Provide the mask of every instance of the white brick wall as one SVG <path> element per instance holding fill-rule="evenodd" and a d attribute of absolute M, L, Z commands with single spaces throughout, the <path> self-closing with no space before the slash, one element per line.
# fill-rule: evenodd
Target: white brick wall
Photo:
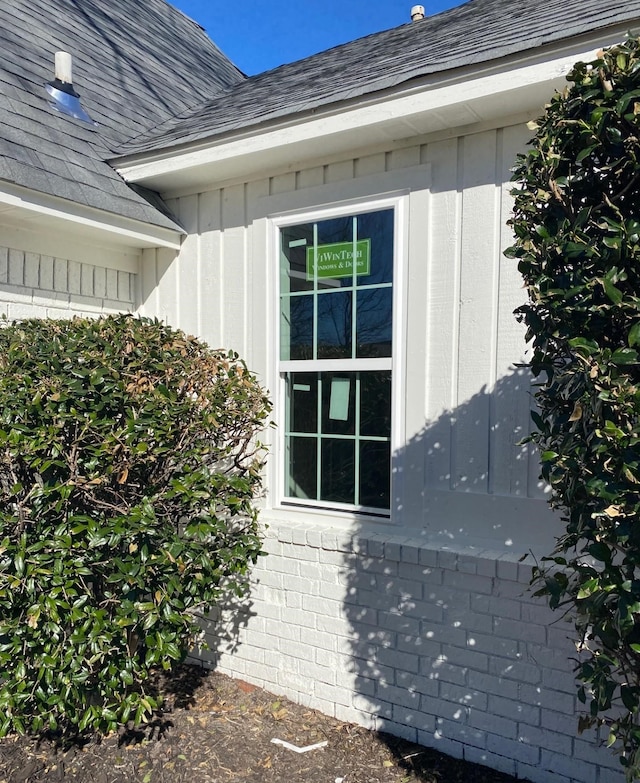
<path fill-rule="evenodd" d="M 212 625 L 207 636 L 211 649 L 201 656 L 211 665 L 332 716 L 389 732 L 537 783 L 621 783 L 623 776 L 610 752 L 576 733 L 576 701 L 570 657 L 575 649 L 568 638 L 571 628 L 527 592 L 530 568 L 500 553 L 442 551 L 412 540 L 377 534 L 369 536 L 270 523 L 265 548 L 269 553 L 255 568 L 251 612 L 244 618 L 233 652 L 228 642 L 218 643 Z"/>
<path fill-rule="evenodd" d="M 17 249 L 0 247 L 0 315 L 10 320 L 41 317 L 69 318 L 75 315 L 94 316 L 99 313 L 133 311 L 135 307 L 136 275 L 127 271 L 105 268 L 75 261 L 27 252 Z"/>

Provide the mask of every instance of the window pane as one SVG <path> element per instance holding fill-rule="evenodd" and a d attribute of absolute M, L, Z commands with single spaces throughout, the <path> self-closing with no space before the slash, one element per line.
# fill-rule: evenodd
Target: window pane
<path fill-rule="evenodd" d="M 355 500 L 355 444 L 354 440 L 323 439 L 321 450 L 322 457 L 321 466 L 321 499 L 326 501 L 339 502 L 353 504 Z"/>
<path fill-rule="evenodd" d="M 390 438 L 391 434 L 391 373 L 387 371 L 367 372 L 360 373 L 360 390 L 361 394 L 360 411 L 360 435 L 369 436 Z"/>
<path fill-rule="evenodd" d="M 317 433 L 318 415 L 318 406 L 317 402 L 318 392 L 318 378 L 316 373 L 295 373 L 290 376 L 289 385 L 289 410 L 288 427 L 291 432 L 304 433 Z"/>
<path fill-rule="evenodd" d="M 357 216 L 357 240 L 370 239 L 370 256 L 369 275 L 358 275 L 357 281 L 358 285 L 367 285 L 392 282 L 393 276 L 394 230 L 394 216 L 393 209 L 363 214 Z"/>
<path fill-rule="evenodd" d="M 375 288 L 357 292 L 357 323 L 356 330 L 358 358 L 391 357 L 392 339 L 392 288 Z"/>
<path fill-rule="evenodd" d="M 284 293 L 313 290 L 313 279 L 308 279 L 306 262 L 307 256 L 307 247 L 313 247 L 313 224 L 300 224 L 300 225 L 283 228 L 281 234 L 281 291 Z"/>
<path fill-rule="evenodd" d="M 364 506 L 383 509 L 390 509 L 390 444 L 382 442 L 360 442 L 360 503 Z"/>
<path fill-rule="evenodd" d="M 299 296 L 295 297 L 286 297 L 282 298 L 281 339 L 281 360 L 288 360 L 313 359 L 313 296 Z"/>
<path fill-rule="evenodd" d="M 322 432 L 329 434 L 355 435 L 355 394 L 356 388 L 355 373 L 322 373 Z"/>
<path fill-rule="evenodd" d="M 295 498 L 316 499 L 317 491 L 317 439 L 312 437 L 288 437 L 286 441 L 288 455 L 287 496 Z"/>
<path fill-rule="evenodd" d="M 357 294 L 357 348 L 355 358 L 391 356 L 393 252 L 394 213 L 392 209 L 352 215 L 285 227 L 281 231 L 281 359 L 286 360 L 353 358 L 353 294 L 340 289 L 387 284 L 384 289 L 370 288 Z M 299 291 L 298 297 L 289 295 Z"/>
<path fill-rule="evenodd" d="M 318 352 L 317 359 L 351 358 L 352 348 L 352 292 L 332 292 L 317 297 L 318 305 Z"/>
<path fill-rule="evenodd" d="M 385 509 L 389 508 L 391 412 L 391 371 L 292 373 L 287 380 L 287 496 L 293 498 L 316 499 L 318 474 L 320 470 L 320 499 Z M 321 420 L 318 428 L 318 394 L 321 398 Z M 321 449 L 321 462 L 317 464 L 318 441 Z M 295 433 L 307 433 L 317 437 L 301 437 Z M 356 452 L 361 460 L 357 469 L 355 458 Z M 360 490 L 356 496 L 356 479 Z M 359 420 L 359 433 L 355 428 Z M 367 438 L 386 439 L 372 441 Z"/>
<path fill-rule="evenodd" d="M 353 217 L 350 215 L 346 215 L 317 222 L 318 240 L 319 245 L 331 244 L 338 242 L 352 241 L 353 237 Z"/>
<path fill-rule="evenodd" d="M 318 277 L 318 288 L 344 287 L 352 285 L 352 269 L 344 257 L 344 252 L 353 242 L 353 216 L 345 216 L 317 222 L 317 248 L 320 263 Z M 333 268 L 335 275 L 330 274 Z"/>

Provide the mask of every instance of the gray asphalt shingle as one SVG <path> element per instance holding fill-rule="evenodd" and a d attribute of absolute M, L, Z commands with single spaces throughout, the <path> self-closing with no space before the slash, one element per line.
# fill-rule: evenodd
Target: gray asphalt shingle
<path fill-rule="evenodd" d="M 143 189 L 129 187 L 106 161 L 119 156 L 172 148 L 340 103 L 373 95 L 417 79 L 436 80 L 445 72 L 492 61 L 614 24 L 630 24 L 640 19 L 640 0 L 620 0 L 606 7 L 598 0 L 525 0 L 475 0 L 427 19 L 366 37 L 246 80 L 197 24 L 162 0 L 14 0 L 0 5 L 0 180 L 159 226 L 175 227 L 160 200 Z M 62 115 L 51 108 L 43 85 L 53 78 L 54 51 L 67 50 L 74 56 L 74 86 L 80 94 L 83 107 L 98 124 L 92 126 Z"/>
<path fill-rule="evenodd" d="M 186 111 L 123 145 L 119 150 L 122 155 L 141 153 L 200 141 L 233 131 L 247 129 L 265 122 L 291 116 L 395 87 L 414 79 L 427 77 L 465 66 L 484 63 L 615 24 L 630 23 L 640 18 L 640 0 L 619 0 L 609 5 L 596 0 L 517 0 L 471 0 L 465 4 L 417 22 L 365 37 L 240 82 L 195 110 Z"/>
<path fill-rule="evenodd" d="M 199 26 L 163 0 L 16 0 L 0 3 L 0 180 L 158 226 L 175 227 L 175 223 L 132 188 L 105 162 L 124 141 L 217 94 L 245 78 L 219 50 Z M 58 49 L 70 52 L 74 60 L 74 86 L 81 97 L 82 106 L 97 123 L 96 127 L 62 115 L 51 107 L 43 85 L 54 77 L 54 54 Z"/>

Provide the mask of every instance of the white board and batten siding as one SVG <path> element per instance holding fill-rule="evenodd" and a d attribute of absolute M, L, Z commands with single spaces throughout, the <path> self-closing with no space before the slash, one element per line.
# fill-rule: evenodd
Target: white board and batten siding
<path fill-rule="evenodd" d="M 138 275 L 141 251 L 122 242 L 110 242 L 81 233 L 76 235 L 72 228 L 59 228 L 50 222 L 39 225 L 36 219 L 27 223 L 12 219 L 8 211 L 0 225 L 0 314 L 9 320 L 44 317 L 70 318 L 76 315 L 94 317 L 100 313 L 135 312 L 139 298 Z"/>
<path fill-rule="evenodd" d="M 49 255 L 20 247 L 0 247 L 0 314 L 9 321 L 33 318 L 71 318 L 75 316 L 95 317 L 100 314 L 135 311 L 138 297 L 137 288 L 137 262 L 118 263 L 117 253 L 112 259 L 113 266 L 98 265 L 73 258 Z"/>
<path fill-rule="evenodd" d="M 265 551 L 253 573 L 250 616 L 225 638 L 225 612 L 207 627 L 210 650 L 197 653 L 209 664 L 333 716 L 390 732 L 537 783 L 607 783 L 620 780 L 615 760 L 586 737 L 578 737 L 569 632 L 527 588 L 531 567 L 517 561 L 527 550 L 548 553 L 558 523 L 548 510 L 535 455 L 519 441 L 529 432 L 530 377 L 514 366 L 525 357 L 524 332 L 512 314 L 525 295 L 515 264 L 501 255 L 512 240 L 506 223 L 511 209 L 509 170 L 530 135 L 524 126 L 509 126 L 328 164 L 172 199 L 169 206 L 190 233 L 176 261 L 165 251 L 144 251 L 141 266 L 141 312 L 164 319 L 204 338 L 211 346 L 236 349 L 273 393 L 277 388 L 275 345 L 278 271 L 268 217 L 361 198 L 411 188 L 403 288 L 403 352 L 400 384 L 403 442 L 395 456 L 397 496 L 392 520 L 374 523 L 361 517 L 278 508 L 271 491 L 280 468 L 276 451 L 267 472 Z"/>
<path fill-rule="evenodd" d="M 529 547 L 552 542 L 553 525 L 539 480 L 537 459 L 518 441 L 528 433 L 531 401 L 528 376 L 513 366 L 524 357 L 523 330 L 512 316 L 523 295 L 515 264 L 501 255 L 511 240 L 506 223 L 510 211 L 509 170 L 529 136 L 526 127 L 512 126 L 361 157 L 171 199 L 168 205 L 189 233 L 176 261 L 168 251 L 144 251 L 141 267 L 141 313 L 162 318 L 206 340 L 211 346 L 235 349 L 268 387 L 275 385 L 273 332 L 275 328 L 277 264 L 264 237 L 261 218 L 271 205 L 310 205 L 315 191 L 336 204 L 352 196 L 359 182 L 382 181 L 388 191 L 400 186 L 407 171 L 421 167 L 427 170 L 420 206 L 409 227 L 411 251 L 405 275 L 406 356 L 403 387 L 406 449 L 397 455 L 397 470 L 402 473 L 402 528 L 459 546 L 477 545 L 485 539 L 493 546 L 527 551 Z M 544 532 L 529 536 L 522 520 L 536 517 Z"/>

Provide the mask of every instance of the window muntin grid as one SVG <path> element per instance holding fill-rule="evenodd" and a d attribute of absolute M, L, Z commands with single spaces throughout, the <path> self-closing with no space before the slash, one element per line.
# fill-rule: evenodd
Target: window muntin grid
<path fill-rule="evenodd" d="M 390 501 L 391 373 L 385 370 L 360 372 L 295 372 L 286 374 L 287 388 L 285 446 L 287 468 L 285 493 L 287 497 L 308 500 L 333 502 L 388 510 Z"/>
<path fill-rule="evenodd" d="M 394 210 L 389 209 L 358 215 L 340 217 L 281 228 L 281 334 L 280 360 L 303 360 L 390 357 L 392 332 L 392 296 L 394 241 L 393 234 Z M 347 267 L 335 277 L 318 275 L 323 249 L 339 244 L 352 246 L 354 256 L 363 249 L 358 243 L 369 239 L 370 257 L 368 274 L 358 272 L 358 265 L 351 263 L 352 274 L 348 275 L 348 259 L 344 262 Z M 309 255 L 317 259 L 310 277 L 308 261 Z"/>
<path fill-rule="evenodd" d="M 285 471 L 284 494 L 287 501 L 331 506 L 335 504 L 386 512 L 390 509 L 391 437 L 391 361 L 393 308 L 394 214 L 393 208 L 281 227 L 280 232 L 281 281 L 280 351 L 285 389 Z M 338 266 L 345 257 L 346 265 Z"/>

